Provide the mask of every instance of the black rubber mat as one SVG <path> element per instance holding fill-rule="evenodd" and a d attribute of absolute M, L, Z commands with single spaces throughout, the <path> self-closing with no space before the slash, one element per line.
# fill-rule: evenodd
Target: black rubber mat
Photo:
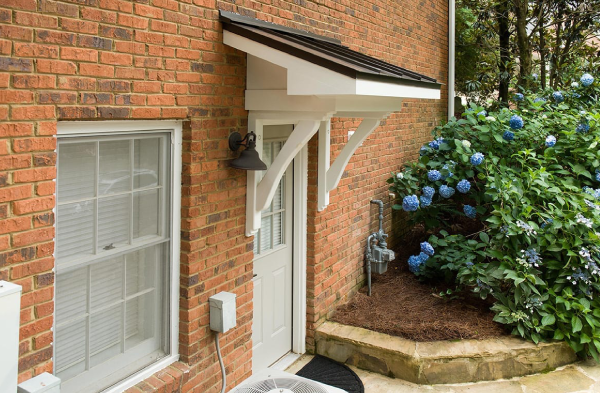
<path fill-rule="evenodd" d="M 296 375 L 319 382 L 342 389 L 349 393 L 364 393 L 364 385 L 358 376 L 350 368 L 343 364 L 338 363 L 322 356 L 316 355 L 312 360 L 296 373 Z"/>

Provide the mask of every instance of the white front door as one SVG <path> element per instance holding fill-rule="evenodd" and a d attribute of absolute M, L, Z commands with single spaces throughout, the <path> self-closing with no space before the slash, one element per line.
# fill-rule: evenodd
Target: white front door
<path fill-rule="evenodd" d="M 253 342 L 253 370 L 257 371 L 266 368 L 291 351 L 292 347 L 292 290 L 293 188 L 293 164 L 290 164 L 278 187 L 272 203 L 262 214 L 261 228 L 254 239 L 254 305 L 252 338 Z M 269 167 L 283 145 L 285 139 L 268 139 L 269 135 L 281 135 L 282 127 L 292 126 L 273 126 L 265 128 L 262 159 Z M 267 133 L 267 129 L 273 127 L 271 134 Z"/>

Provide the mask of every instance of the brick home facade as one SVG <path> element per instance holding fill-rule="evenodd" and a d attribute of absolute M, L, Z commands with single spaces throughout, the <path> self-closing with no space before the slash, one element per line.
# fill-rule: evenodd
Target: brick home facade
<path fill-rule="evenodd" d="M 101 122 L 107 120 L 182 120 L 181 229 L 179 267 L 179 304 L 178 361 L 126 391 L 135 393 L 151 391 L 220 392 L 221 377 L 209 320 L 208 298 L 221 290 L 237 294 L 237 327 L 221 337 L 229 390 L 252 374 L 253 237 L 245 237 L 247 173 L 228 166 L 236 155 L 228 150 L 228 135 L 235 130 L 246 134 L 249 118 L 243 102 L 246 79 L 246 54 L 225 45 L 218 10 L 225 10 L 338 39 L 349 48 L 448 83 L 448 3 L 442 0 L 416 1 L 257 0 L 253 1 L 177 0 L 0 0 L 0 279 L 22 285 L 19 357 L 19 383 L 45 371 L 53 373 L 53 355 L 56 182 L 57 176 L 57 123 L 78 120 Z M 376 228 L 376 207 L 368 203 L 372 198 L 389 202 L 385 180 L 405 162 L 416 157 L 420 146 L 430 138 L 430 129 L 446 117 L 447 91 L 443 85 L 441 100 L 404 100 L 401 111 L 392 115 L 367 139 L 352 158 L 338 187 L 331 192 L 329 207 L 320 213 L 317 208 L 317 135 L 309 143 L 307 241 L 307 350 L 314 348 L 314 330 L 365 283 L 363 258 L 366 236 Z M 357 128 L 357 119 L 333 118 L 331 125 L 331 159 L 335 158 L 347 140 L 348 130 Z M 390 204 L 386 204 L 386 232 L 391 228 Z"/>

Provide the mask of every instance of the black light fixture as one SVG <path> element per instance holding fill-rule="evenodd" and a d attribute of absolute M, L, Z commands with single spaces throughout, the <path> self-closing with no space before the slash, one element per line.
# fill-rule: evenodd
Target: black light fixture
<path fill-rule="evenodd" d="M 259 155 L 255 148 L 256 146 L 256 134 L 251 130 L 243 139 L 240 133 L 236 132 L 232 133 L 229 138 L 229 146 L 232 151 L 237 151 L 241 145 L 247 148 L 241 152 L 239 157 L 230 162 L 230 166 L 234 168 L 246 170 L 267 170 L 267 166 L 259 157 Z"/>

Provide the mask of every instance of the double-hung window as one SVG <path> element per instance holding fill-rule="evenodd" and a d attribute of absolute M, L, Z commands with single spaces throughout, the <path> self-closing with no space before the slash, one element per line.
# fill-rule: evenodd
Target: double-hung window
<path fill-rule="evenodd" d="M 63 380 L 63 393 L 103 391 L 161 360 L 172 356 L 176 350 L 171 339 L 178 331 L 172 331 L 174 322 L 173 279 L 175 272 L 178 228 L 174 227 L 175 186 L 173 182 L 176 154 L 174 147 L 175 129 L 164 129 L 136 131 L 134 127 L 126 132 L 76 133 L 72 125 L 68 125 L 69 133 L 62 135 L 59 127 L 56 223 L 56 292 L 54 373 Z"/>

